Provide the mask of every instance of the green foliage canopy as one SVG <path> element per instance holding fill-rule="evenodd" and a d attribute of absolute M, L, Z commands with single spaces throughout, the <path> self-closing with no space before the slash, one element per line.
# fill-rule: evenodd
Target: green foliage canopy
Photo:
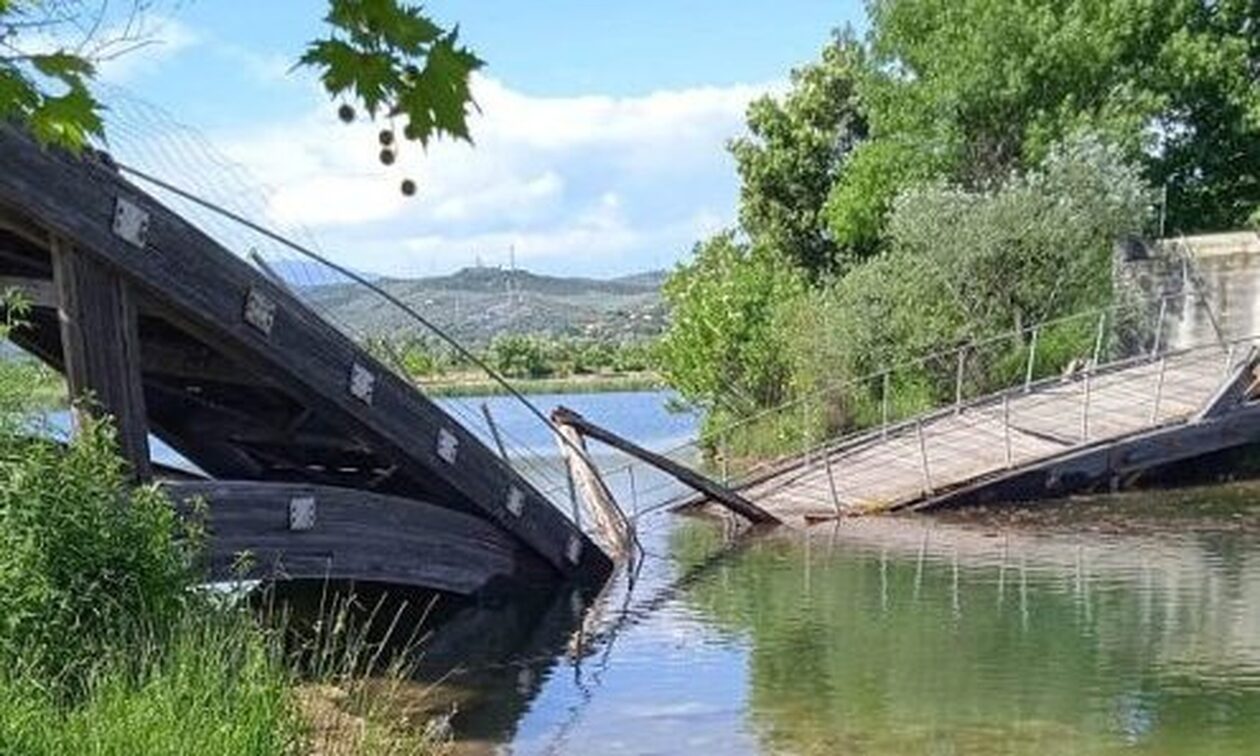
<path fill-rule="evenodd" d="M 472 103 L 470 75 L 484 63 L 458 41 L 458 29 L 444 30 L 418 7 L 404 0 L 328 0 L 329 37 L 311 43 L 298 62 L 315 70 L 329 95 L 358 102 L 371 117 L 383 116 L 404 121 L 404 137 L 426 144 L 438 135 L 469 140 L 467 119 Z M 0 118 L 26 124 L 41 141 L 77 150 L 104 130 L 103 106 L 88 89 L 98 58 L 126 53 L 128 45 L 144 42 L 133 38 L 92 40 L 111 11 L 108 0 L 0 0 Z M 53 38 L 81 36 L 85 27 L 89 35 L 49 52 L 37 48 L 47 46 L 42 40 L 28 43 L 28 32 L 33 29 Z M 130 14 L 133 19 L 151 6 L 146 0 L 131 0 Z M 124 49 L 110 49 L 120 41 Z"/>
<path fill-rule="evenodd" d="M 984 188 L 1016 170 L 1035 167 L 1058 142 L 1085 131 L 1098 134 L 1140 163 L 1149 182 L 1168 187 L 1170 229 L 1188 232 L 1237 227 L 1260 198 L 1260 6 L 1249 0 L 1063 0 L 871 0 L 871 65 L 859 88 L 864 112 L 870 123 L 871 139 L 856 151 L 851 169 L 843 170 L 827 206 L 831 229 L 839 245 L 867 245 L 879 238 L 880 224 L 871 221 L 891 208 L 891 199 L 923 176 L 906 168 L 916 164 L 970 188 Z"/>
<path fill-rule="evenodd" d="M 782 333 L 775 327 L 776 313 L 782 302 L 795 298 L 805 289 L 804 277 L 772 248 L 740 242 L 732 232 L 722 233 L 697 246 L 692 261 L 680 265 L 666 283 L 664 294 L 671 307 L 672 320 L 659 345 L 658 352 L 670 383 L 688 400 L 710 405 L 720 397 L 743 411 L 781 401 L 788 367 L 783 359 Z"/>
<path fill-rule="evenodd" d="M 731 141 L 729 148 L 736 161 L 741 182 L 740 219 L 744 231 L 758 244 L 774 249 L 807 271 L 823 272 L 837 265 L 838 251 L 820 218 L 826 196 L 850 150 L 866 135 L 866 123 L 858 108 L 855 89 L 859 72 L 864 64 L 862 48 L 849 33 L 840 34 L 823 50 L 821 60 L 791 72 L 791 90 L 781 99 L 766 95 L 752 102 L 747 112 L 748 135 Z"/>

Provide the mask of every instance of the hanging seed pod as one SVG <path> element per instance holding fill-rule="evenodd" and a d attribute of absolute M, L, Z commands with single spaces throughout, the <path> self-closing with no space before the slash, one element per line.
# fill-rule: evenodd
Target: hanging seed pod
<path fill-rule="evenodd" d="M 379 159 L 381 163 L 387 166 L 391 165 L 395 162 L 396 156 L 395 151 L 387 147 L 381 150 L 379 154 Z"/>
<path fill-rule="evenodd" d="M 338 116 L 341 121 L 348 124 L 354 121 L 356 114 L 355 110 L 350 104 L 342 104 L 338 110 Z"/>
<path fill-rule="evenodd" d="M 389 129 L 380 130 L 378 137 L 380 144 L 385 147 L 389 147 L 393 145 L 395 141 L 395 136 L 393 131 Z"/>
<path fill-rule="evenodd" d="M 401 183 L 401 191 L 403 195 L 409 197 L 414 196 L 417 190 L 417 185 L 412 179 L 408 178 L 403 180 Z"/>
<path fill-rule="evenodd" d="M 404 137 L 409 141 L 417 141 L 420 135 L 419 128 L 409 122 L 404 128 Z"/>

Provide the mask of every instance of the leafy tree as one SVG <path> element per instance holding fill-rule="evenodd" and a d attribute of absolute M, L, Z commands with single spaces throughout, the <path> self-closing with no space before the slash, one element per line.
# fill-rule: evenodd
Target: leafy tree
<path fill-rule="evenodd" d="M 666 282 L 664 294 L 671 307 L 672 320 L 657 349 L 667 377 L 686 399 L 710 407 L 721 404 L 741 413 L 780 402 L 784 395 L 788 371 L 783 355 L 783 334 L 774 326 L 778 308 L 804 291 L 803 276 L 771 247 L 741 243 L 729 230 L 697 245 L 692 261 L 680 265 Z"/>
<path fill-rule="evenodd" d="M 469 140 L 467 117 L 472 101 L 468 79 L 483 62 L 458 42 L 458 30 L 446 30 L 406 0 L 328 0 L 329 37 L 311 42 L 298 64 L 314 68 L 328 94 L 343 101 L 339 111 L 344 121 L 354 120 L 356 112 L 351 102 L 357 102 L 372 119 L 382 117 L 403 122 L 403 138 L 425 144 L 438 135 Z M 126 5 L 124 33 L 100 40 L 101 21 L 115 13 L 108 0 L 0 0 L 0 118 L 22 121 L 44 142 L 75 149 L 103 131 L 102 106 L 88 88 L 98 61 L 122 54 L 145 41 L 137 37 L 135 19 L 151 6 L 154 0 L 134 0 Z M 393 163 L 398 144 L 391 128 L 380 133 L 382 162 Z M 62 48 L 49 52 L 38 49 L 50 38 L 65 42 Z"/>
<path fill-rule="evenodd" d="M 827 216 L 838 244 L 868 244 L 879 237 L 880 219 L 903 188 L 923 178 L 922 171 L 905 170 L 917 165 L 972 189 L 990 186 L 1014 170 L 1035 166 L 1061 141 L 1083 130 L 1100 134 L 1140 163 L 1149 182 L 1169 187 L 1169 228 L 1188 231 L 1236 227 L 1260 199 L 1260 28 L 1260 6 L 1250 0 L 1061 0 L 870 0 L 872 64 L 859 89 L 871 136 L 832 190 Z"/>
<path fill-rule="evenodd" d="M 840 382 L 860 379 L 935 351 L 1021 330 L 1036 323 L 1102 306 L 1113 300 L 1110 267 L 1113 240 L 1143 231 L 1150 222 L 1152 194 L 1134 164 L 1096 138 L 1081 138 L 1054 150 L 1034 172 L 1015 174 L 994 188 L 976 191 L 938 181 L 906 191 L 894 202 L 887 228 L 888 251 L 856 268 L 836 283 L 799 300 L 785 321 L 794 389 L 809 394 Z M 894 394 L 916 411 L 952 397 L 953 357 L 936 364 L 929 361 L 894 374 Z M 994 342 L 994 354 L 977 355 L 979 388 L 993 388 L 1011 376 L 997 373 L 1022 359 L 1005 360 L 1002 350 L 1022 350 L 1021 340 Z M 1094 322 L 1081 320 L 1077 330 L 1065 329 L 1054 351 L 1065 359 L 1081 356 L 1081 340 L 1092 342 Z M 865 396 L 842 397 L 848 408 L 860 407 Z M 1041 359 L 1045 370 L 1059 367 L 1054 356 Z M 879 390 L 875 383 L 854 390 Z"/>
<path fill-rule="evenodd" d="M 490 346 L 490 354 L 493 367 L 502 374 L 510 378 L 542 378 L 548 376 L 551 372 L 545 348 L 539 339 L 531 336 L 510 334 L 497 337 Z"/>
<path fill-rule="evenodd" d="M 728 147 L 735 158 L 741 182 L 740 219 L 744 231 L 758 244 L 771 247 L 809 272 L 818 273 L 831 269 L 838 263 L 839 251 L 819 216 L 831 185 L 851 148 L 865 136 L 866 126 L 855 96 L 856 73 L 863 63 L 862 48 L 848 32 L 839 35 L 823 50 L 821 60 L 792 72 L 792 88 L 781 100 L 768 95 L 751 103 L 746 117 L 750 135 L 733 140 Z"/>

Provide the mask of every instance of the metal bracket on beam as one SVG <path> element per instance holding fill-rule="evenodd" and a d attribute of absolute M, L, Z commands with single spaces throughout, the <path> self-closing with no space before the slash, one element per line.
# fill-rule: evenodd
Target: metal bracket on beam
<path fill-rule="evenodd" d="M 270 335 L 274 322 L 277 306 L 275 302 L 258 289 L 252 287 L 247 294 L 244 311 L 244 320 L 258 331 L 265 335 Z"/>
<path fill-rule="evenodd" d="M 524 509 L 525 497 L 524 493 L 514 486 L 509 489 L 507 500 L 505 505 L 508 512 L 515 517 L 520 517 Z"/>
<path fill-rule="evenodd" d="M 365 367 L 358 363 L 352 365 L 349 381 L 349 391 L 352 396 L 366 404 L 371 406 L 374 392 L 375 377 L 373 373 Z"/>
<path fill-rule="evenodd" d="M 112 228 L 113 233 L 138 249 L 144 249 L 147 244 L 147 235 L 149 228 L 150 214 L 131 201 L 121 196 L 116 199 Z"/>
<path fill-rule="evenodd" d="M 293 531 L 309 531 L 315 527 L 316 519 L 316 499 L 312 497 L 290 499 L 289 508 L 289 529 Z"/>
<path fill-rule="evenodd" d="M 459 439 L 455 434 L 446 428 L 441 428 L 438 434 L 436 451 L 438 456 L 449 464 L 455 464 L 457 457 L 459 445 Z"/>

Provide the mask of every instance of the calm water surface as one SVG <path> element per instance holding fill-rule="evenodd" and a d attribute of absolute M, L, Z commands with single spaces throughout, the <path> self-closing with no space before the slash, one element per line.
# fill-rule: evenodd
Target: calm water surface
<path fill-rule="evenodd" d="M 1139 494 L 945 517 L 862 519 L 737 542 L 720 524 L 660 515 L 645 520 L 641 536 L 648 553 L 631 590 L 624 575 L 582 616 L 566 597 L 524 618 L 510 610 L 466 621 L 453 656 L 462 661 L 428 697 L 438 709 L 456 705 L 460 750 L 468 753 L 573 754 L 619 753 L 1238 754 L 1260 754 L 1260 485 L 1249 484 L 1160 494 Z M 546 410 L 561 403 L 653 448 L 668 448 L 694 432 L 694 417 L 666 413 L 664 393 L 535 397 Z M 555 447 L 509 399 L 489 399 L 497 419 L 512 436 L 544 454 Z M 623 501 L 631 501 L 627 475 L 613 475 L 609 482 Z M 479 654 L 466 648 L 482 635 L 500 637 Z M 642 476 L 635 482 L 640 493 L 665 484 Z"/>
<path fill-rule="evenodd" d="M 648 520 L 642 537 L 649 554 L 631 591 L 623 576 L 585 616 L 586 631 L 565 630 L 563 643 L 502 653 L 479 671 L 474 663 L 451 678 L 447 687 L 459 692 L 461 748 L 469 752 L 552 753 L 728 753 L 1151 754 L 1260 752 L 1260 486 L 1240 485 L 1178 493 L 1143 494 L 933 519 L 865 519 L 736 542 L 720 525 L 668 516 Z M 561 402 L 651 446 L 668 446 L 691 430 L 690 417 L 665 414 L 660 393 L 543 398 L 543 407 Z"/>

